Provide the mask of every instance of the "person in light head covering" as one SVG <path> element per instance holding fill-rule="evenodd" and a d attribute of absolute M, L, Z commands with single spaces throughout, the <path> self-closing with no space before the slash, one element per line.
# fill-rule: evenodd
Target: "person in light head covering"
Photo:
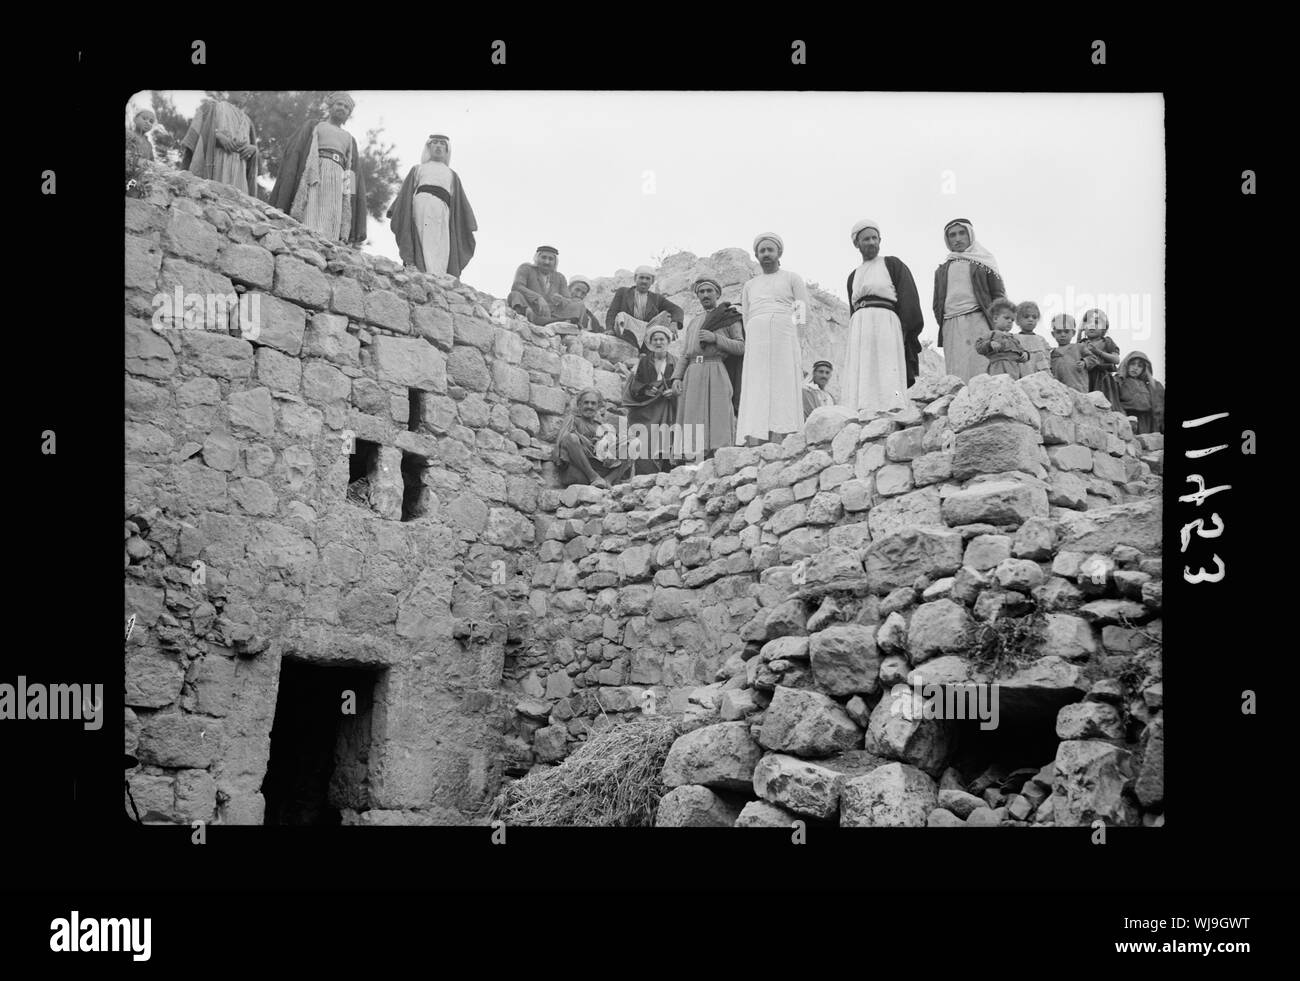
<path fill-rule="evenodd" d="M 991 319 L 989 311 L 992 300 L 1008 295 L 996 261 L 990 252 L 976 241 L 972 221 L 958 217 L 944 225 L 945 244 L 950 251 L 935 273 L 933 307 L 939 327 L 938 344 L 944 353 L 946 371 L 967 381 L 976 374 L 986 373 L 989 360 L 979 354 L 974 345 L 989 335 Z"/>
<path fill-rule="evenodd" d="M 600 333 L 604 330 L 601 324 L 586 306 L 586 298 L 590 294 L 592 287 L 591 281 L 585 276 L 576 274 L 569 279 L 568 285 L 571 299 L 574 303 L 582 305 L 581 313 L 570 318 L 570 322 L 576 325 L 579 330 Z"/>
<path fill-rule="evenodd" d="M 722 286 L 716 279 L 702 275 L 691 287 L 704 312 L 692 317 L 685 330 L 682 351 L 674 373 L 673 388 L 678 394 L 676 422 L 681 426 L 682 446 L 680 456 L 699 459 L 709 456 L 721 447 L 735 445 L 735 413 L 738 400 L 736 393 L 744 354 L 744 340 L 740 308 L 721 300 Z"/>
<path fill-rule="evenodd" d="M 673 323 L 679 331 L 683 322 L 683 313 L 681 308 L 650 288 L 655 281 L 655 270 L 649 266 L 641 265 L 634 271 L 634 285 L 622 287 L 616 290 L 606 313 L 605 323 L 607 332 L 621 337 L 642 351 L 647 338 L 646 331 L 648 325 Z"/>
<path fill-rule="evenodd" d="M 459 277 L 475 251 L 476 220 L 457 173 L 450 168 L 449 138 L 443 134 L 431 134 L 422 148 L 421 163 L 411 169 L 387 214 L 403 263 L 424 272 Z"/>
<path fill-rule="evenodd" d="M 836 404 L 827 387 L 833 371 L 831 362 L 824 360 L 818 360 L 813 364 L 810 376 L 804 383 L 803 392 L 803 407 L 805 419 L 818 407 Z"/>
<path fill-rule="evenodd" d="M 288 142 L 270 202 L 328 240 L 358 245 L 365 241 L 367 212 L 364 173 L 356 140 L 343 126 L 353 112 L 355 101 L 348 92 L 334 92 L 327 99 L 325 120 L 305 122 Z"/>
<path fill-rule="evenodd" d="M 780 236 L 775 233 L 765 232 L 758 235 L 754 240 L 753 245 L 753 250 L 757 256 L 760 245 L 765 241 L 771 242 L 776 247 L 776 254 L 778 258 L 783 255 L 784 247 L 783 241 Z"/>
<path fill-rule="evenodd" d="M 535 324 L 576 324 L 585 311 L 585 304 L 571 296 L 569 286 L 564 275 L 557 270 L 558 250 L 552 245 L 541 245 L 536 248 L 533 262 L 519 265 L 506 301 L 510 307 Z M 574 333 L 573 329 L 557 328 L 561 333 Z"/>
<path fill-rule="evenodd" d="M 880 236 L 880 224 L 872 219 L 864 219 L 857 222 L 853 227 L 851 231 L 851 242 L 856 249 L 858 246 L 858 235 L 864 230 L 869 228 L 875 230 L 878 239 Z"/>
<path fill-rule="evenodd" d="M 851 240 L 861 256 L 861 263 L 848 275 L 847 292 L 851 313 L 844 366 L 840 382 L 840 403 L 857 411 L 887 411 L 905 408 L 907 401 L 905 393 L 919 373 L 920 344 L 919 337 L 925 323 L 918 294 L 910 269 L 899 257 L 882 255 L 880 224 L 873 219 L 862 219 L 851 228 Z"/>
<path fill-rule="evenodd" d="M 754 251 L 763 272 L 744 283 L 741 294 L 745 351 L 736 437 L 738 443 L 751 445 L 777 439 L 803 427 L 800 341 L 797 326 L 808 322 L 810 303 L 807 287 L 799 275 L 779 267 L 785 244 L 776 233 L 764 232 L 754 239 Z"/>
<path fill-rule="evenodd" d="M 652 323 L 646 327 L 645 339 L 646 351 L 642 354 L 634 371 L 626 380 L 622 403 L 628 408 L 627 419 L 629 433 L 644 434 L 643 443 L 647 453 L 636 463 L 635 473 L 652 473 L 671 468 L 675 457 L 673 441 L 678 391 L 673 385 L 678 360 L 666 350 L 673 337 L 673 330 L 665 324 Z"/>

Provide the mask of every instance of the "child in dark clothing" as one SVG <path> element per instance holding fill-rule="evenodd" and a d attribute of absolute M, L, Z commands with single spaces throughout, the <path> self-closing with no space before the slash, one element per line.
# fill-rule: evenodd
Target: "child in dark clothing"
<path fill-rule="evenodd" d="M 1099 309 L 1091 309 L 1084 314 L 1082 320 L 1082 330 L 1086 338 L 1081 344 L 1084 353 L 1083 362 L 1088 371 L 1089 391 L 1096 391 L 1104 394 L 1115 411 L 1120 409 L 1118 389 L 1115 377 L 1116 366 L 1120 360 L 1119 349 L 1113 340 L 1106 336 L 1109 326 L 1107 315 Z"/>
<path fill-rule="evenodd" d="M 1141 351 L 1134 351 L 1126 355 L 1119 367 L 1118 388 L 1120 404 L 1126 415 L 1136 420 L 1134 430 L 1136 434 L 1163 433 L 1164 425 L 1164 387 L 1152 377 L 1150 359 Z"/>
<path fill-rule="evenodd" d="M 1083 361 L 1083 353 L 1081 345 L 1074 342 L 1076 331 L 1076 323 L 1073 317 L 1067 314 L 1059 314 L 1051 321 L 1051 332 L 1058 346 L 1051 351 L 1051 370 L 1054 378 L 1076 391 L 1086 393 L 1088 389 L 1088 373 Z"/>
<path fill-rule="evenodd" d="M 991 319 L 991 332 L 975 342 L 975 348 L 977 353 L 989 359 L 987 374 L 1007 374 L 1014 378 L 1018 377 L 1020 364 L 1028 361 L 1029 357 L 1011 331 L 1015 321 L 1016 305 L 1005 297 L 997 297 L 990 305 L 988 314 Z"/>

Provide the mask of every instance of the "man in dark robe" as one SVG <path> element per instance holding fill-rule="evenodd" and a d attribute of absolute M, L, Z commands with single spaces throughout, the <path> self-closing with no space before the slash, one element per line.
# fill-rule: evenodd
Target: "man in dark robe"
<path fill-rule="evenodd" d="M 341 128 L 353 112 L 354 100 L 345 91 L 330 95 L 326 120 L 309 120 L 298 129 L 288 143 L 270 199 L 270 204 L 288 214 L 293 214 L 295 203 L 302 205 L 301 187 L 304 173 L 323 166 L 320 160 L 312 160 L 311 147 L 318 145 L 317 155 L 341 167 L 346 160 L 346 172 L 351 175 L 350 188 L 345 184 L 341 204 L 330 201 L 327 209 L 331 214 L 340 207 L 344 210 L 339 235 L 340 240 L 356 245 L 363 243 L 366 237 L 366 191 L 357 140 Z M 343 135 L 343 139 L 350 141 L 350 152 L 342 155 L 335 147 L 319 146 L 317 130 L 323 126 L 329 126 Z M 332 228 L 324 233 L 332 235 Z"/>
<path fill-rule="evenodd" d="M 445 135 L 435 134 L 428 137 L 420 165 L 412 167 L 387 214 L 404 264 L 429 273 L 427 255 L 435 252 L 441 260 L 445 250 L 445 268 L 431 271 L 459 277 L 475 252 L 476 219 L 464 191 L 458 174 L 448 166 L 450 157 L 449 140 Z M 448 228 L 435 230 L 446 235 L 446 241 L 438 243 L 443 248 L 434 248 L 432 243 L 423 241 L 421 232 L 422 222 L 417 219 L 418 204 L 416 196 L 421 193 L 434 195 L 446 205 Z M 437 170 L 446 175 L 449 188 L 432 176 Z M 422 173 L 431 178 L 427 184 L 421 177 Z"/>
<path fill-rule="evenodd" d="M 649 266 L 639 266 L 635 273 L 635 285 L 616 290 L 606 315 L 606 332 L 622 337 L 639 349 L 644 350 L 645 332 L 649 323 L 659 317 L 659 323 L 674 323 L 676 332 L 681 333 L 684 320 L 683 310 L 665 297 L 650 290 L 655 278 L 654 272 Z M 658 315 L 667 313 L 663 318 Z"/>
<path fill-rule="evenodd" d="M 897 297 L 892 306 L 902 328 L 906 374 L 906 383 L 909 389 L 919 375 L 920 335 L 925 325 L 917 288 L 910 270 L 902 260 L 895 256 L 884 256 L 884 263 Z M 855 311 L 854 298 L 854 281 L 857 274 L 856 268 L 848 277 L 846 286 L 851 312 Z M 873 226 L 864 225 L 863 230 Z M 872 252 L 872 259 L 878 253 Z M 879 233 L 877 228 L 877 242 Z"/>
<path fill-rule="evenodd" d="M 672 382 L 679 362 L 666 350 L 672 338 L 671 328 L 661 325 L 653 325 L 648 330 L 646 338 L 647 352 L 641 356 L 635 369 L 625 384 L 624 405 L 627 409 L 628 434 L 633 434 L 636 426 L 645 426 L 644 456 L 637 460 L 635 469 L 638 474 L 651 473 L 671 469 L 680 449 L 673 444 L 671 428 L 675 422 L 679 389 Z"/>
<path fill-rule="evenodd" d="M 558 252 L 552 245 L 538 246 L 532 263 L 524 263 L 518 267 L 507 300 L 509 306 L 535 324 L 548 324 L 580 318 L 586 305 L 571 298 L 565 276 L 557 270 Z"/>

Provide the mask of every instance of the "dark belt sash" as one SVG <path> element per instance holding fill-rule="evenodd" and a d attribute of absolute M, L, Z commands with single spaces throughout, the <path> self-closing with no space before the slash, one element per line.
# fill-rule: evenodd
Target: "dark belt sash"
<path fill-rule="evenodd" d="M 421 185 L 416 188 L 416 193 L 428 193 L 437 197 L 450 207 L 451 205 L 451 197 L 449 191 L 441 186 L 433 185 Z"/>
<path fill-rule="evenodd" d="M 883 308 L 896 313 L 896 302 L 883 297 L 870 295 L 866 295 L 855 301 L 852 310 L 855 312 L 862 309 L 869 308 Z"/>
<path fill-rule="evenodd" d="M 346 159 L 344 154 L 337 150 L 330 148 L 318 148 L 318 157 L 330 159 L 342 167 L 346 167 Z"/>

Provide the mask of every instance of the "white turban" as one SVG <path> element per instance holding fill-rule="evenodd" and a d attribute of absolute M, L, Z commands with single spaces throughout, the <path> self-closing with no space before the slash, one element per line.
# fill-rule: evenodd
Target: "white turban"
<path fill-rule="evenodd" d="M 656 276 L 654 270 L 650 267 L 646 265 L 641 265 L 636 268 L 634 275 L 639 276 L 644 274 L 652 277 Z"/>
<path fill-rule="evenodd" d="M 871 219 L 863 219 L 855 224 L 852 229 L 851 236 L 852 245 L 856 246 L 859 233 L 865 229 L 869 228 L 874 229 L 880 236 L 880 227 L 878 223 Z"/>
<path fill-rule="evenodd" d="M 776 245 L 778 253 L 778 257 L 782 255 L 784 250 L 783 240 L 776 233 L 760 233 L 754 240 L 753 245 L 753 249 L 756 254 L 759 246 L 764 240 L 770 240 Z"/>
<path fill-rule="evenodd" d="M 591 283 L 584 275 L 574 275 L 569 280 L 569 285 L 571 287 L 580 283 L 585 284 L 590 291 L 591 287 Z"/>
<path fill-rule="evenodd" d="M 328 102 L 330 104 L 341 99 L 346 103 L 350 112 L 355 108 L 355 101 L 351 95 L 345 91 L 337 91 L 329 95 Z"/>

